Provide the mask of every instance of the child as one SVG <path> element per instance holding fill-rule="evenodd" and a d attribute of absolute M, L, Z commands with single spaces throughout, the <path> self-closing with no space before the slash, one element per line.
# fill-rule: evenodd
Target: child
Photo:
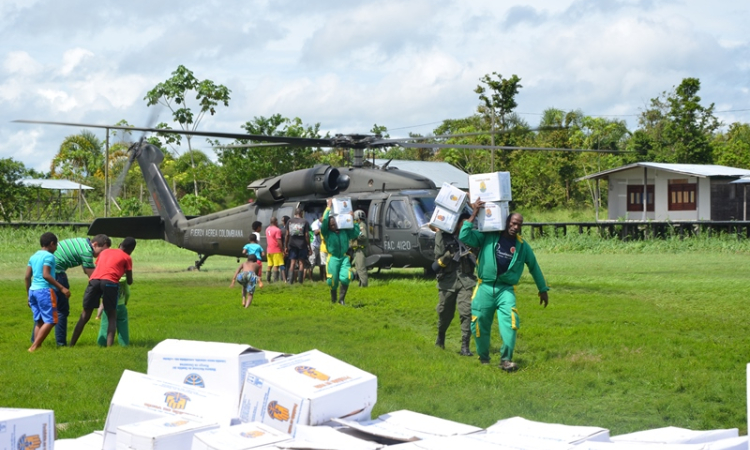
<path fill-rule="evenodd" d="M 233 277 L 230 287 L 231 289 L 234 285 L 235 281 L 239 282 L 243 286 L 242 295 L 243 304 L 244 308 L 248 308 L 252 302 L 256 284 L 258 280 L 259 266 L 255 254 L 249 254 L 246 262 L 243 262 L 238 268 Z"/>
<path fill-rule="evenodd" d="M 243 255 L 248 256 L 252 254 L 256 256 L 256 260 L 259 268 L 258 272 L 259 282 L 259 287 L 262 288 L 263 287 L 262 276 L 262 264 L 261 262 L 264 255 L 265 254 L 261 246 L 259 245 L 257 237 L 255 233 L 252 233 L 249 237 L 249 243 L 244 246 L 242 253 Z"/>
<path fill-rule="evenodd" d="M 133 281 L 132 274 L 132 260 L 131 255 L 136 246 L 136 240 L 131 237 L 126 237 L 117 249 L 107 249 L 101 252 L 97 260 L 96 267 L 91 276 L 83 298 L 83 310 L 71 338 L 70 347 L 74 346 L 80 336 L 94 309 L 99 307 L 100 299 L 104 304 L 104 309 L 108 319 L 107 342 L 108 347 L 113 345 L 117 321 L 117 308 L 120 277 L 125 275 L 127 284 L 131 285 Z"/>
<path fill-rule="evenodd" d="M 121 277 L 120 282 L 118 300 L 116 309 L 117 317 L 116 329 L 119 345 L 124 347 L 129 345 L 129 336 L 128 313 L 127 306 L 130 295 L 130 287 L 126 282 L 126 277 Z M 102 318 L 97 343 L 101 346 L 106 346 L 107 340 L 108 320 L 105 314 Z"/>
<path fill-rule="evenodd" d="M 56 261 L 53 253 L 57 250 L 58 242 L 57 236 L 49 231 L 40 236 L 41 249 L 31 256 L 26 269 L 25 280 L 28 304 L 32 311 L 35 327 L 34 333 L 35 339 L 28 351 L 33 352 L 39 348 L 58 320 L 56 289 L 63 294 L 66 298 L 70 298 L 70 291 L 55 279 L 55 271 Z"/>

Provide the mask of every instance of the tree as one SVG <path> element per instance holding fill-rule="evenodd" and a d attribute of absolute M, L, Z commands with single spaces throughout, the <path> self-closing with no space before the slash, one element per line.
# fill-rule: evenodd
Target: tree
<path fill-rule="evenodd" d="M 725 133 L 720 133 L 715 137 L 713 145 L 714 151 L 714 161 L 716 164 L 748 169 L 750 169 L 750 124 L 745 124 L 736 122 L 730 125 L 729 130 Z"/>
<path fill-rule="evenodd" d="M 173 120 L 177 122 L 183 130 L 195 131 L 206 113 L 215 114 L 217 105 L 221 104 L 228 106 L 231 91 L 225 86 L 216 84 L 210 80 L 198 80 L 190 70 L 181 65 L 172 73 L 172 77 L 165 81 L 156 85 L 144 98 L 149 106 L 161 104 L 167 107 L 172 113 Z M 194 195 L 198 197 L 198 186 L 195 163 L 193 156 L 191 144 L 191 137 L 187 136 L 188 149 L 191 161 L 193 179 Z M 199 111 L 196 115 L 187 104 L 187 97 L 194 93 L 198 103 Z M 168 143 L 181 143 L 181 136 L 172 134 L 165 137 Z M 167 124 L 161 123 L 158 127 L 167 128 Z"/>
<path fill-rule="evenodd" d="M 639 118 L 640 131 L 632 142 L 631 148 L 639 153 L 642 158 L 657 162 L 680 163 L 707 164 L 713 162 L 711 141 L 713 133 L 722 125 L 713 114 L 714 104 L 704 108 L 700 103 L 701 99 L 697 94 L 700 89 L 700 81 L 696 78 L 685 78 L 671 93 L 663 92 L 661 96 L 650 100 L 650 108 L 642 112 Z"/>
<path fill-rule="evenodd" d="M 56 178 L 64 178 L 81 182 L 92 176 L 98 171 L 102 169 L 104 157 L 102 141 L 97 138 L 93 133 L 87 130 L 82 130 L 80 134 L 69 136 L 65 138 L 51 164 L 51 177 Z"/>
<path fill-rule="evenodd" d="M 5 222 L 9 222 L 18 214 L 24 211 L 26 208 L 24 199 L 27 188 L 18 182 L 26 175 L 26 169 L 23 163 L 16 161 L 11 158 L 2 158 L 0 161 L 0 214 Z"/>
<path fill-rule="evenodd" d="M 489 75 L 485 76 L 479 79 L 486 87 L 478 84 L 474 92 L 479 94 L 479 98 L 482 102 L 478 110 L 490 124 L 489 129 L 493 131 L 491 138 L 491 145 L 495 145 L 495 137 L 494 132 L 496 129 L 503 130 L 509 130 L 513 111 L 518 106 L 515 97 L 522 86 L 520 83 L 521 79 L 515 74 L 506 80 L 496 72 L 492 72 L 496 79 Z M 504 133 L 499 137 L 498 142 L 502 145 L 511 145 L 508 140 L 509 135 Z M 501 152 L 504 165 L 507 161 L 507 152 Z M 491 155 L 493 170 L 494 170 L 494 150 Z"/>

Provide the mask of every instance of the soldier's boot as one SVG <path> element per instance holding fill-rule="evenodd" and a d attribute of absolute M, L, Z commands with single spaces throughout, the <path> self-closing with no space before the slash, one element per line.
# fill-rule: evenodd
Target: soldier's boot
<path fill-rule="evenodd" d="M 460 352 L 460 355 L 465 356 L 473 356 L 473 354 L 470 350 L 471 333 L 467 333 L 462 336 L 462 344 Z"/>
<path fill-rule="evenodd" d="M 300 270 L 298 276 L 298 282 L 299 284 L 303 284 L 305 272 L 304 270 Z"/>
<path fill-rule="evenodd" d="M 445 331 L 441 332 L 442 331 L 438 331 L 437 340 L 436 338 L 435 346 L 437 346 L 444 350 L 445 347 Z"/>
<path fill-rule="evenodd" d="M 332 289 L 330 290 L 331 296 L 331 302 L 335 304 L 337 300 L 337 293 L 336 289 Z"/>
<path fill-rule="evenodd" d="M 348 289 L 348 285 L 346 285 L 342 284 L 340 289 L 339 300 L 339 304 L 344 305 L 345 305 L 345 297 Z"/>
<path fill-rule="evenodd" d="M 274 282 L 278 282 L 279 280 L 280 274 L 280 270 L 279 272 L 278 270 L 273 272 L 274 274 Z"/>
<path fill-rule="evenodd" d="M 291 284 L 290 285 L 294 283 L 295 274 L 294 269 L 292 269 L 287 272 L 287 284 Z"/>

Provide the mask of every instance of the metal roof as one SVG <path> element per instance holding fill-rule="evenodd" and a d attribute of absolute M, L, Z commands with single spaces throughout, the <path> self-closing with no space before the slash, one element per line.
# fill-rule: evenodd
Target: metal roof
<path fill-rule="evenodd" d="M 446 162 L 426 161 L 396 160 L 392 160 L 388 166 L 390 168 L 394 168 L 422 175 L 432 180 L 439 189 L 444 182 L 451 184 L 460 189 L 466 190 L 469 188 L 468 179 L 468 174 Z M 374 162 L 377 166 L 381 166 L 389 161 L 386 159 L 375 159 Z"/>
<path fill-rule="evenodd" d="M 41 187 L 42 189 L 61 190 L 76 190 L 80 189 L 87 190 L 95 189 L 94 188 L 68 180 L 54 179 L 20 179 L 18 182 L 26 186 L 30 186 Z"/>
<path fill-rule="evenodd" d="M 740 178 L 729 183 L 732 184 L 750 184 L 750 177 L 742 177 L 744 178 Z"/>
<path fill-rule="evenodd" d="M 643 167 L 667 171 L 701 178 L 714 177 L 737 177 L 750 176 L 750 170 L 718 165 L 686 164 L 658 163 L 648 162 L 639 162 L 603 171 L 578 178 L 575 181 L 603 178 L 611 174 L 639 167 Z"/>

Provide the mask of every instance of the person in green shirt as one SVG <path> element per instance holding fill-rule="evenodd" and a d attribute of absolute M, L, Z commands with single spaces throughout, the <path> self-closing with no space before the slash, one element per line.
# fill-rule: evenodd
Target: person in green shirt
<path fill-rule="evenodd" d="M 484 364 L 489 364 L 490 335 L 495 312 L 497 313 L 502 343 L 500 368 L 509 372 L 517 370 L 518 366 L 512 360 L 516 339 L 516 334 L 520 324 L 514 287 L 519 281 L 526 265 L 539 291 L 540 305 L 547 306 L 549 286 L 547 284 L 530 245 L 520 235 L 523 222 L 521 214 L 513 213 L 508 216 L 505 229 L 501 232 L 480 232 L 474 228 L 474 221 L 484 202 L 479 199 L 471 205 L 472 214 L 462 225 L 458 238 L 468 246 L 479 248 L 477 267 L 478 282 L 472 298 L 472 320 L 471 327 L 480 361 Z"/>
<path fill-rule="evenodd" d="M 327 203 L 327 207 L 324 213 L 321 224 L 321 234 L 326 244 L 328 256 L 326 267 L 327 284 L 331 287 L 331 299 L 332 303 L 336 303 L 337 289 L 340 283 L 341 288 L 338 300 L 341 305 L 345 305 L 345 298 L 349 284 L 353 277 L 349 258 L 346 254 L 349 248 L 349 241 L 358 237 L 360 233 L 359 224 L 355 222 L 352 229 L 339 229 L 335 218 L 330 215 L 332 201 L 328 198 Z M 353 216 L 353 212 L 349 213 Z"/>

